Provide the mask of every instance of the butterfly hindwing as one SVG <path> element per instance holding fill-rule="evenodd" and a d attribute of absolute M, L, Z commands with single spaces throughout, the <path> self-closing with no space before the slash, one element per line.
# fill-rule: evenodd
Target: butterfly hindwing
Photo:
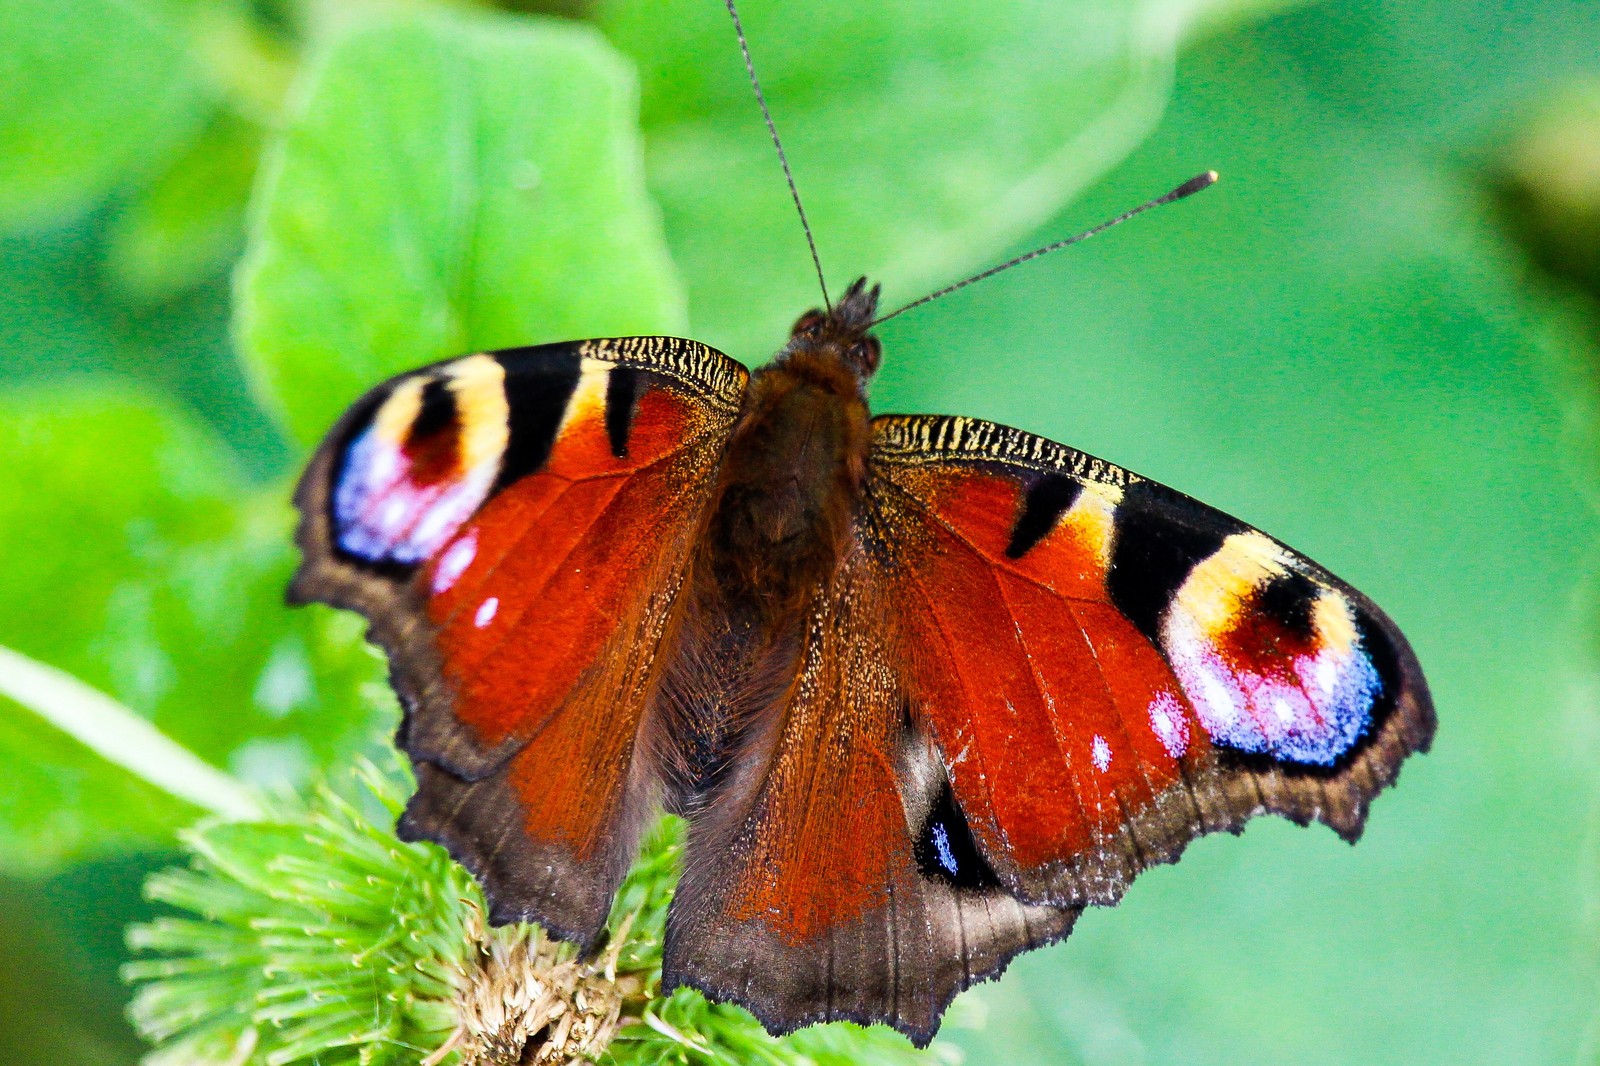
<path fill-rule="evenodd" d="M 877 419 L 867 495 L 894 550 L 883 580 L 893 589 L 906 656 L 899 665 L 914 711 L 936 737 L 958 803 L 983 854 L 1007 886 L 1028 900 L 1068 905 L 1115 902 L 1141 868 L 1175 858 L 1196 834 L 1238 827 L 1255 812 L 1275 812 L 1299 821 L 1321 820 L 1353 840 L 1375 793 L 1392 781 L 1402 760 L 1431 740 L 1434 716 L 1421 670 L 1400 632 L 1371 602 L 1307 559 L 1235 519 L 1113 465 L 1034 436 L 973 419 L 885 416 Z"/>
<path fill-rule="evenodd" d="M 663 965 L 665 988 L 686 984 L 749 1008 L 775 1033 L 818 1021 L 887 1022 L 926 1045 L 951 997 L 968 985 L 998 972 L 1017 952 L 1065 937 L 1078 910 L 1025 904 L 1003 889 L 971 845 L 933 745 L 906 715 L 906 694 L 890 668 L 898 654 L 887 645 L 885 587 L 865 546 L 858 546 L 812 603 L 791 680 L 743 743 L 746 761 L 692 816 L 684 877 L 670 910 Z"/>
<path fill-rule="evenodd" d="M 399 740 L 417 764 L 419 788 L 401 830 L 442 842 L 484 881 L 498 920 L 537 919 L 565 937 L 587 942 L 597 934 L 660 786 L 647 745 L 639 742 L 664 640 L 746 380 L 745 369 L 710 348 L 669 337 L 560 344 L 468 356 L 393 379 L 358 402 L 324 442 L 299 485 L 300 545 L 306 558 L 290 594 L 356 609 L 370 620 L 372 638 L 385 648 L 405 714 Z"/>

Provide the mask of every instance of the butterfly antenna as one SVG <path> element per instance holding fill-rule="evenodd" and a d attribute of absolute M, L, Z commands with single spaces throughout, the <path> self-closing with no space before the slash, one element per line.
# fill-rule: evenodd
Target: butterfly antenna
<path fill-rule="evenodd" d="M 1190 179 L 1164 195 L 1140 205 L 1086 231 L 1039 248 L 995 266 L 909 303 L 873 321 L 868 328 L 874 327 L 905 312 L 948 295 L 960 289 L 1047 254 L 1089 239 L 1146 211 L 1190 196 L 1214 184 L 1218 179 L 1217 171 L 1208 171 Z"/>
<path fill-rule="evenodd" d="M 737 11 L 735 0 L 726 0 L 726 5 L 734 26 L 750 82 L 773 143 L 804 232 L 828 312 L 833 311 L 815 241 L 783 147 L 759 82 L 739 15 Z"/>

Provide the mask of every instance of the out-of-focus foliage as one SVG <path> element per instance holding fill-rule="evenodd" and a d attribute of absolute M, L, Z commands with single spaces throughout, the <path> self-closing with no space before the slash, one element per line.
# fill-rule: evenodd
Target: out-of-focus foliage
<path fill-rule="evenodd" d="M 1060 4 L 744 0 L 745 25 L 835 288 L 870 270 L 900 299 L 1097 220 L 1213 165 L 1224 181 L 1202 197 L 890 324 L 876 407 L 973 413 L 1049 434 L 1165 480 L 1272 530 L 1373 594 L 1413 636 L 1440 703 L 1439 746 L 1381 800 L 1359 849 L 1278 823 L 1196 846 L 1180 867 L 1151 872 L 1116 911 L 1089 913 L 1067 945 L 1026 957 L 1004 981 L 965 997 L 988 1008 L 988 1028 L 951 1035 L 977 1062 L 1571 1062 L 1595 1016 L 1587 850 L 1597 770 L 1589 582 L 1597 533 L 1590 441 L 1573 432 L 1595 406 L 1597 314 L 1563 294 L 1594 285 L 1593 104 L 1600 8 L 1539 0 L 1511 8 L 1483 0 Z M 587 28 L 428 0 L 61 0 L 0 5 L 0 358 L 4 359 L 0 642 L 77 673 L 235 775 L 286 782 L 346 762 L 377 728 L 356 688 L 381 676 L 349 617 L 282 610 L 293 458 L 358 391 L 409 365 L 468 348 L 626 331 L 684 330 L 757 362 L 815 296 L 805 250 L 721 4 L 711 0 L 550 0 L 502 5 L 587 18 Z M 135 875 L 104 879 L 89 854 L 140 867 L 129 848 L 166 846 L 190 810 L 102 763 L 12 704 L 0 704 L 0 823 L 8 969 L 0 988 L 0 1060 L 128 1062 L 132 1040 L 68 1010 L 41 1036 L 28 989 L 104 1005 Z M 243 243 L 247 197 L 252 242 L 235 309 L 221 271 Z M 1569 286 L 1552 297 L 1529 256 Z M 231 309 L 249 370 L 227 343 Z"/>
<path fill-rule="evenodd" d="M 307 77 L 307 102 L 294 113 L 261 194 L 239 292 L 239 335 L 263 393 L 302 443 L 316 441 L 354 396 L 390 375 L 461 352 L 586 336 L 681 331 L 682 299 L 654 209 L 644 193 L 632 73 L 592 29 L 553 23 L 524 25 L 509 19 L 464 20 L 437 16 L 351 28 Z"/>
<path fill-rule="evenodd" d="M 743 18 L 768 98 L 803 187 L 824 267 L 833 270 L 836 290 L 860 272 L 886 279 L 890 301 L 914 296 L 1027 233 L 1144 137 L 1160 115 L 1188 14 L 1186 5 L 1125 0 L 1095 4 L 996 4 L 986 0 L 952 2 L 823 0 L 803 6 L 748 3 Z M 699 334 L 742 358 L 761 360 L 777 345 L 797 312 L 819 300 L 770 143 L 754 135 L 750 90 L 726 11 L 718 4 L 687 0 L 647 3 L 625 0 L 600 4 L 599 23 L 640 66 L 652 189 L 663 206 L 675 255 L 690 281 L 691 305 Z M 787 239 L 749 241 L 755 231 Z M 1046 99 L 1052 106 L 1011 106 Z"/>
<path fill-rule="evenodd" d="M 263 132 L 237 115 L 219 112 L 112 221 L 107 246 L 105 267 L 107 279 L 124 297 L 143 303 L 160 303 L 175 296 L 228 260 L 242 245 L 246 201 L 253 183 Z"/>
<path fill-rule="evenodd" d="M 179 3 L 170 0 L 10 0 L 0 7 L 0 85 L 5 87 L 0 123 L 0 229 L 48 223 L 90 207 L 107 194 L 128 187 L 158 168 L 202 118 L 206 101 Z"/>
<path fill-rule="evenodd" d="M 1575 84 L 1534 111 L 1524 128 L 1517 130 L 1500 168 L 1501 189 L 1507 211 L 1521 227 L 1524 239 L 1542 267 L 1600 301 L 1600 79 Z"/>
<path fill-rule="evenodd" d="M 0 536 L 9 546 L 6 581 L 0 583 L 0 643 L 71 672 L 137 710 L 199 755 L 258 783 L 305 781 L 318 766 L 340 763 L 375 736 L 375 725 L 359 712 L 358 687 L 378 674 L 359 642 L 357 621 L 327 611 L 286 613 L 280 598 L 292 562 L 285 509 L 277 499 L 249 500 L 236 484 L 215 441 L 160 397 L 103 389 L 56 394 L 37 389 L 5 399 L 0 416 L 0 455 L 6 456 L 6 490 L 0 493 Z M 9 769 L 0 780 L 0 871 L 36 872 L 76 858 L 165 842 L 197 813 L 130 777 L 8 702 L 0 700 L 0 758 Z"/>

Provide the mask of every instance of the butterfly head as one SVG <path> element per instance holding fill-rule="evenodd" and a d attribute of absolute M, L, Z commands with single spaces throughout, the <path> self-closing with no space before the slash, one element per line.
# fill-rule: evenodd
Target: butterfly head
<path fill-rule="evenodd" d="M 863 276 L 852 284 L 830 311 L 814 308 L 800 317 L 793 328 L 789 341 L 779 358 L 780 362 L 832 363 L 846 367 L 863 387 L 876 371 L 881 360 L 881 344 L 869 331 L 875 317 L 880 291 L 879 285 L 869 285 Z"/>

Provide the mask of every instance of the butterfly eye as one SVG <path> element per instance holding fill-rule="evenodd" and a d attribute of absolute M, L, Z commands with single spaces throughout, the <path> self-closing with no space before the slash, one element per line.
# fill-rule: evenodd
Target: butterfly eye
<path fill-rule="evenodd" d="M 875 337 L 868 337 L 855 343 L 850 349 L 848 355 L 851 363 L 867 374 L 874 373 L 878 367 L 881 360 L 881 344 Z"/>
<path fill-rule="evenodd" d="M 792 336 L 813 338 L 820 335 L 826 317 L 820 310 L 812 310 L 807 312 L 798 319 L 792 330 Z"/>

